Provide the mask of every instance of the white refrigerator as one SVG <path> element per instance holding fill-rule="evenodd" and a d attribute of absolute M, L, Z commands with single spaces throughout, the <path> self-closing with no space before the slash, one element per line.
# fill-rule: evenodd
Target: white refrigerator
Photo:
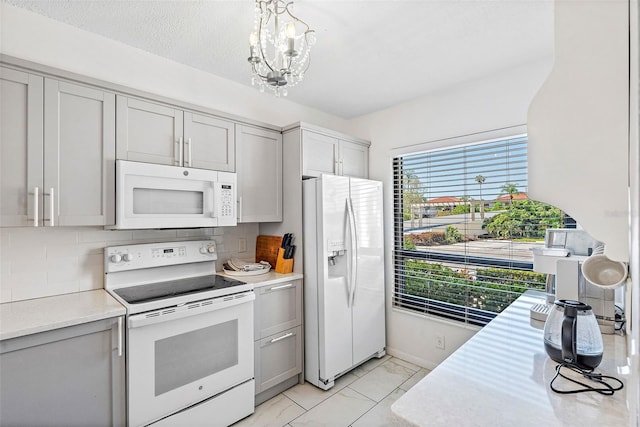
<path fill-rule="evenodd" d="M 303 181 L 304 304 L 305 314 L 305 379 L 316 386 L 326 390 L 332 387 L 337 377 L 373 357 L 382 357 L 385 353 L 385 307 L 382 184 L 377 181 L 330 175 L 321 175 L 320 177 Z"/>

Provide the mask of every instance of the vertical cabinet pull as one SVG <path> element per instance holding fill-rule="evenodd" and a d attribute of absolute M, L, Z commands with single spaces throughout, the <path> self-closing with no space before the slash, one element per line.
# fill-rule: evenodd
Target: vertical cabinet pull
<path fill-rule="evenodd" d="M 179 140 L 179 147 L 178 151 L 179 159 L 179 166 L 183 166 L 184 154 L 184 142 L 183 137 L 180 137 Z"/>
<path fill-rule="evenodd" d="M 192 167 L 192 145 L 191 138 L 187 138 L 186 143 L 188 147 L 187 148 L 187 157 L 186 166 Z"/>
<path fill-rule="evenodd" d="M 181 142 L 181 137 L 180 139 L 175 141 L 174 156 L 174 162 L 176 166 L 181 166 L 180 162 Z"/>
<path fill-rule="evenodd" d="M 123 350 L 122 352 L 123 336 L 123 317 L 121 316 L 119 317 L 118 318 L 118 356 L 122 358 Z"/>
<path fill-rule="evenodd" d="M 49 194 L 50 198 L 50 213 L 49 226 L 53 227 L 55 224 L 54 218 L 55 212 L 55 200 L 54 187 L 51 187 L 50 190 Z"/>
<path fill-rule="evenodd" d="M 38 227 L 39 225 L 39 187 L 35 186 L 37 187 L 34 187 L 34 194 L 33 207 L 34 205 L 33 211 L 34 227 Z"/>

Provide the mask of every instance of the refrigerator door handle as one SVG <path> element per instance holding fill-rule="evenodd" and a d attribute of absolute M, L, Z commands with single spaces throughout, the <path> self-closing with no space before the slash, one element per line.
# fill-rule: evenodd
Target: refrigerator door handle
<path fill-rule="evenodd" d="M 349 219 L 351 243 L 351 265 L 350 276 L 351 282 L 348 305 L 352 307 L 354 303 L 357 280 L 357 268 L 358 246 L 358 235 L 356 225 L 356 221 L 353 207 L 352 198 L 347 198 L 347 208 Z"/>

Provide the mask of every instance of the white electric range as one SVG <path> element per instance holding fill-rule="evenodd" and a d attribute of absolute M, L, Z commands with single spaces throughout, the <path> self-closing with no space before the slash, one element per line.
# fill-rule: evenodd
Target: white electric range
<path fill-rule="evenodd" d="M 253 285 L 215 274 L 216 247 L 213 240 L 142 244 L 105 248 L 105 289 L 126 307 L 127 417 L 129 426 L 153 425 L 228 425 L 254 412 L 253 304 L 254 298 Z"/>

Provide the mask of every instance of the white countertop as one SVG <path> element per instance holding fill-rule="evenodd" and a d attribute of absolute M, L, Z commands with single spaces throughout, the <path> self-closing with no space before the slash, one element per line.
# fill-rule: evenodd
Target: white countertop
<path fill-rule="evenodd" d="M 104 319 L 124 315 L 127 310 L 105 291 L 101 289 L 95 290 L 20 301 L 0 304 L 0 340 L 8 339 Z"/>
<path fill-rule="evenodd" d="M 550 390 L 549 383 L 555 373 L 556 364 L 546 354 L 543 343 L 543 330 L 532 326 L 529 317 L 529 306 L 542 301 L 542 293 L 529 291 L 517 300 L 392 405 L 393 414 L 416 426 L 581 426 L 587 425 L 622 426 L 631 425 L 626 402 L 626 388 L 609 397 L 592 392 L 561 396 Z M 603 335 L 604 343 L 603 361 L 595 371 L 619 378 L 626 382 L 630 377 L 626 363 L 626 338 L 616 335 Z M 577 386 L 560 379 L 557 386 L 572 390 Z M 538 328 L 543 326 L 543 322 L 534 322 Z"/>
<path fill-rule="evenodd" d="M 289 273 L 283 274 L 270 271 L 268 273 L 257 275 L 244 276 L 230 275 L 220 270 L 217 274 L 248 283 L 254 284 L 255 287 L 265 286 L 294 280 L 302 279 L 303 275 L 300 273 Z"/>

